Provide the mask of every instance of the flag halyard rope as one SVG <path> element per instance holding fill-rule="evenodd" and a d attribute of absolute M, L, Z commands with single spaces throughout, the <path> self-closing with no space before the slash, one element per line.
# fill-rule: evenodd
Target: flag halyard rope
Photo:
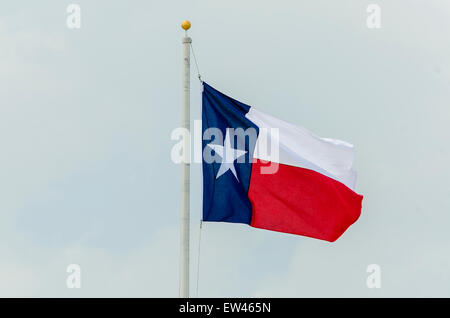
<path fill-rule="evenodd" d="M 194 61 L 195 63 L 198 76 L 199 81 L 202 83 L 203 83 L 203 80 L 202 80 L 198 64 L 194 50 L 193 45 L 192 47 L 192 43 L 191 41 L 190 45 L 193 57 L 194 57 Z"/>
<path fill-rule="evenodd" d="M 200 261 L 201 243 L 201 236 L 202 232 L 203 222 L 204 221 L 200 220 L 199 235 L 198 246 L 198 250 L 197 269 L 197 273 L 196 292 L 196 297 L 198 298 L 199 289 L 199 285 L 200 267 Z"/>

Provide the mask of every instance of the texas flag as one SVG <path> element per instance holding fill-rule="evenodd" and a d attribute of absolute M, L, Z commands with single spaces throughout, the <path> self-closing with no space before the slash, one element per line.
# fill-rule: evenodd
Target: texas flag
<path fill-rule="evenodd" d="M 360 217 L 363 196 L 355 192 L 356 174 L 352 167 L 354 155 L 353 145 L 339 140 L 318 137 L 304 128 L 296 126 L 271 116 L 227 96 L 203 82 L 202 104 L 203 194 L 203 221 L 242 223 L 258 228 L 306 236 L 333 242 Z"/>

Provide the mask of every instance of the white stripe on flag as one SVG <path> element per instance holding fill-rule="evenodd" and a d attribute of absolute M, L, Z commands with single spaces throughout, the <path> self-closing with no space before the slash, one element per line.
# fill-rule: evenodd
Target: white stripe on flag
<path fill-rule="evenodd" d="M 356 181 L 356 173 L 352 168 L 354 157 L 354 146 L 346 142 L 334 139 L 324 138 L 319 137 L 302 127 L 296 126 L 259 111 L 251 107 L 246 117 L 259 127 L 260 131 L 254 153 L 254 158 L 309 169 L 325 175 L 343 183 L 348 187 L 354 190 Z M 270 153 L 269 148 L 279 144 L 279 150 L 277 154 Z M 279 132 L 277 135 L 270 132 L 272 128 L 277 128 Z M 268 149 L 268 142 L 270 145 Z"/>

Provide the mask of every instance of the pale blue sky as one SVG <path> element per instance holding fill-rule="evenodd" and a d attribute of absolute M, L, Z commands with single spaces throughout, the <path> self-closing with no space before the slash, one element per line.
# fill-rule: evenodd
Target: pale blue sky
<path fill-rule="evenodd" d="M 181 20 L 192 20 L 191 35 L 204 80 L 214 87 L 258 109 L 307 128 L 322 136 L 347 140 L 356 146 L 357 191 L 365 195 L 361 218 L 335 243 L 255 229 L 240 224 L 206 224 L 203 231 L 199 295 L 204 296 L 358 296 L 364 297 L 419 296 L 450 296 L 449 212 L 450 208 L 450 151 L 447 143 L 450 136 L 450 44 L 448 40 L 450 3 L 446 1 L 362 1 L 358 0 L 280 1 L 80 1 L 82 26 L 78 31 L 66 28 L 66 6 L 72 2 L 46 0 L 37 2 L 13 1 L 0 3 L 0 247 L 0 296 L 177 296 L 180 193 L 180 167 L 170 161 L 171 132 L 181 121 Z M 201 165 L 192 165 L 191 292 L 195 294 L 198 228 L 201 210 Z M 73 262 L 82 266 L 82 289 L 66 289 L 66 267 Z M 366 266 L 373 263 L 381 265 L 382 289 L 366 288 Z M 378 3 L 382 11 L 381 29 L 366 28 L 367 4 Z M 200 119 L 201 88 L 192 71 L 191 119 Z"/>

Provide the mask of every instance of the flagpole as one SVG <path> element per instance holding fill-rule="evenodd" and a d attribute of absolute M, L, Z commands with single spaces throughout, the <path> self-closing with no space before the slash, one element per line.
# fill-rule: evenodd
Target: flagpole
<path fill-rule="evenodd" d="M 183 152 L 185 155 L 184 160 L 182 163 L 182 182 L 181 205 L 181 218 L 180 241 L 179 295 L 179 297 L 184 298 L 189 297 L 189 265 L 190 215 L 189 209 L 190 203 L 190 136 L 185 136 L 183 143 Z M 190 131 L 190 45 L 192 41 L 190 37 L 187 36 L 187 31 L 191 25 L 189 21 L 186 20 L 182 22 L 182 27 L 185 31 L 185 37 L 182 38 L 183 52 L 183 73 L 182 78 L 183 82 L 182 93 L 182 127 Z"/>

